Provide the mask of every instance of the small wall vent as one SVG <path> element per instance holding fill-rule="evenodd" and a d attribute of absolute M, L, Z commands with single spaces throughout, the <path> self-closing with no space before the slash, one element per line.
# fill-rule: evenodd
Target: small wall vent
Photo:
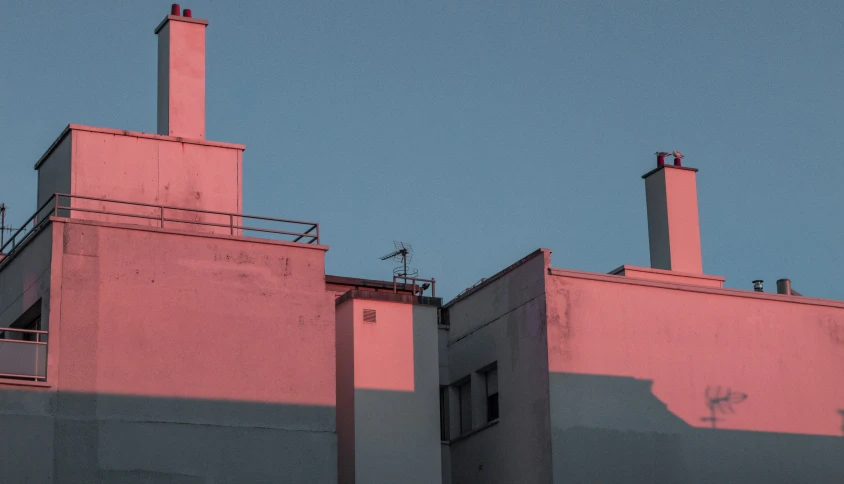
<path fill-rule="evenodd" d="M 363 312 L 363 321 L 366 323 L 376 323 L 376 310 L 372 309 L 364 309 Z"/>

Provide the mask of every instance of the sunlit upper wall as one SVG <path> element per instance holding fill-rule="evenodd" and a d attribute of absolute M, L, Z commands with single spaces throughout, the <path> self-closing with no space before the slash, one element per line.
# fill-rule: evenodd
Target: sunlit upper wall
<path fill-rule="evenodd" d="M 844 406 L 844 302 L 721 289 L 687 286 L 552 269 L 546 284 L 549 368 L 552 374 L 563 373 L 629 377 L 653 381 L 652 394 L 691 427 L 711 426 L 708 399 L 725 397 L 728 389 L 734 394 L 747 394 L 746 400 L 732 404 L 733 412 L 717 410 L 717 428 L 824 435 L 841 435 L 843 418 L 839 412 Z"/>
<path fill-rule="evenodd" d="M 38 176 L 38 205 L 44 204 L 56 193 L 72 194 L 77 196 L 239 214 L 242 208 L 242 161 L 243 145 L 211 142 L 203 140 L 187 140 L 165 136 L 75 125 L 70 125 L 37 164 Z M 127 205 L 79 198 L 62 201 L 62 205 L 125 214 L 141 215 L 149 218 L 97 214 L 86 212 L 73 212 L 64 216 L 114 222 L 158 226 L 159 211 L 155 208 Z M 175 213 L 170 211 L 166 217 L 229 225 L 229 218 L 213 214 L 189 213 Z"/>

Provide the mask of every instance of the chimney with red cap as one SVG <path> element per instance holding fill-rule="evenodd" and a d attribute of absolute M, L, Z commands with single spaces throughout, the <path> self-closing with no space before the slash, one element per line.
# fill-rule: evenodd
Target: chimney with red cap
<path fill-rule="evenodd" d="M 185 9 L 183 15 L 178 4 L 172 4 L 171 12 L 159 25 L 155 31 L 158 37 L 158 95 L 157 134 L 193 139 L 205 139 L 205 31 L 208 21 L 193 18 L 191 10 Z"/>
<path fill-rule="evenodd" d="M 645 180 L 650 251 L 651 267 L 690 274 L 703 274 L 696 180 L 697 169 L 682 166 L 683 154 L 674 151 L 674 165 L 665 164 L 664 159 L 670 153 L 657 151 L 657 167 L 643 176 Z"/>

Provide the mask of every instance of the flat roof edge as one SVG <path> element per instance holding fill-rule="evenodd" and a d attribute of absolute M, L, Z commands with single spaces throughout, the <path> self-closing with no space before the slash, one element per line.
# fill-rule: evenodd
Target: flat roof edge
<path fill-rule="evenodd" d="M 839 308 L 844 309 L 844 301 L 769 293 L 732 289 L 718 288 L 706 286 L 665 282 L 648 279 L 642 279 L 626 276 L 585 272 L 563 269 L 549 268 L 549 275 L 554 276 L 582 279 L 613 283 L 652 287 L 710 294 L 783 302 L 787 302 Z"/>
<path fill-rule="evenodd" d="M 126 136 L 164 141 L 185 143 L 206 146 L 234 149 L 244 151 L 247 146 L 240 144 L 187 138 L 167 136 L 163 135 L 118 129 L 96 127 L 78 124 L 68 124 L 61 133 L 34 165 L 36 171 L 52 153 L 65 137 L 72 131 L 82 131 Z"/>
<path fill-rule="evenodd" d="M 441 307 L 442 303 L 442 298 L 422 296 L 415 296 L 407 294 L 400 294 L 385 292 L 366 291 L 356 290 L 350 290 L 335 300 L 335 306 L 339 306 L 345 302 L 354 299 L 363 299 L 406 304 L 430 306 L 437 307 Z"/>
<path fill-rule="evenodd" d="M 698 279 L 710 280 L 722 282 L 726 281 L 726 277 L 703 274 L 697 274 L 682 272 L 678 272 L 660 269 L 656 269 L 647 267 L 635 266 L 625 264 L 614 269 L 607 274 L 617 275 L 621 272 L 626 271 L 634 271 L 664 275 L 689 278 Z"/>
<path fill-rule="evenodd" d="M 550 254 L 552 250 L 545 248 L 539 248 L 498 272 L 489 277 L 484 279 L 482 282 L 458 295 L 444 305 L 443 308 L 447 308 L 459 301 L 465 298 L 494 281 L 498 279 L 534 258 L 540 255 Z"/>

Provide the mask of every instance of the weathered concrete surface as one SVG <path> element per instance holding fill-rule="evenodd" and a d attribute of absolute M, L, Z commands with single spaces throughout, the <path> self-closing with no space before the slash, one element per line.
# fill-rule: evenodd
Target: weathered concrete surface
<path fill-rule="evenodd" d="M 296 420 L 333 422 L 333 408 L 325 407 L 191 399 L 167 399 L 125 395 L 79 394 L 36 389 L 14 390 L 0 387 L 0 429 L 3 433 L 0 474 L 5 482 L 73 483 L 86 482 L 200 483 L 221 482 L 297 483 L 302 482 L 335 483 L 337 478 L 334 463 L 335 434 L 330 431 L 294 431 L 285 425 Z M 96 415 L 79 412 L 86 408 L 92 409 Z"/>
<path fill-rule="evenodd" d="M 146 228 L 129 229 L 60 220 L 52 225 L 56 240 L 51 273 L 64 275 L 52 286 L 53 314 L 61 314 L 60 326 L 51 325 L 49 388 L 28 388 L 15 396 L 0 397 L 0 428 L 40 450 L 38 466 L 4 467 L 4 482 L 336 482 L 334 304 L 324 285 L 324 247 L 286 245 L 200 235 L 186 235 Z M 0 393 L 10 391 L 8 385 L 0 385 Z"/>
<path fill-rule="evenodd" d="M 347 404 L 353 400 L 351 413 L 347 407 L 338 414 L 338 434 L 343 460 L 353 456 L 354 464 L 341 462 L 341 483 L 438 483 L 441 479 L 441 456 L 439 426 L 439 389 L 437 307 L 373 299 L 378 294 L 354 291 L 357 296 L 340 301 L 337 307 L 338 383 L 338 400 Z M 375 310 L 376 323 L 364 322 L 364 309 Z"/>
<path fill-rule="evenodd" d="M 63 372 L 61 387 L 72 391 L 171 397 L 205 398 L 307 405 L 335 405 L 333 300 L 324 290 L 324 251 L 310 246 L 291 246 L 70 223 L 66 226 L 63 260 L 62 349 L 72 352 L 61 362 L 63 368 L 88 370 Z M 154 351 L 155 358 L 144 357 Z M 88 357 L 96 349 L 96 358 Z"/>
<path fill-rule="evenodd" d="M 497 363 L 498 373 L 500 418 L 497 424 L 486 426 L 485 399 L 473 398 L 472 416 L 474 433 L 461 438 L 456 406 L 457 396 L 454 387 L 450 391 L 451 416 L 450 427 L 452 441 L 450 445 L 451 476 L 453 484 L 476 483 L 551 482 L 551 436 L 549 406 L 547 345 L 545 329 L 544 271 L 550 252 L 538 251 L 496 277 L 492 278 L 465 297 L 449 305 L 443 312 L 451 327 L 448 357 L 450 384 L 470 376 L 478 383 L 477 372 L 493 363 Z M 473 397 L 483 392 L 482 388 L 472 388 Z"/>
<path fill-rule="evenodd" d="M 230 216 L 200 213 L 191 209 L 240 214 L 242 207 L 242 145 L 207 142 L 77 125 L 70 125 L 59 141 L 39 162 L 39 206 L 57 192 L 113 200 L 178 207 L 188 210 L 165 210 L 164 218 L 225 225 L 225 227 L 213 227 L 187 223 L 166 222 L 165 227 L 177 229 L 213 233 L 229 233 Z M 63 213 L 59 215 L 90 220 L 160 226 L 161 211 L 153 207 L 141 207 L 115 203 L 73 199 L 72 207 L 142 216 L 147 218 L 79 212 Z"/>
<path fill-rule="evenodd" d="M 157 97 L 158 103 L 157 134 L 195 139 L 205 139 L 206 81 L 205 77 L 206 63 L 206 37 L 205 32 L 208 21 L 199 19 L 168 15 L 155 31 L 158 37 L 158 84 Z"/>
<path fill-rule="evenodd" d="M 646 195 L 651 264 L 653 268 L 676 271 L 683 273 L 703 274 L 696 180 L 696 168 L 669 166 L 667 165 L 645 174 Z"/>
<path fill-rule="evenodd" d="M 693 288 L 656 282 L 620 280 L 610 276 L 553 270 L 547 281 L 548 344 L 555 483 L 569 479 L 606 482 L 710 482 L 717 480 L 768 482 L 843 482 L 844 466 L 826 461 L 842 451 L 840 409 L 844 407 L 844 388 L 838 383 L 844 379 L 844 303 L 710 288 Z M 707 399 L 726 395 L 727 389 L 747 395 L 746 400 L 731 404 L 732 411 L 717 412 L 713 430 Z M 611 467 L 598 455 L 614 460 Z"/>
<path fill-rule="evenodd" d="M 554 425 L 553 429 L 555 482 L 649 483 L 658 482 L 697 483 L 720 482 L 769 482 L 780 483 L 807 482 L 838 483 L 844 473 L 844 464 L 840 458 L 844 445 L 842 437 L 698 428 L 690 425 L 670 412 L 667 406 L 651 393 L 651 382 L 625 377 L 553 373 L 551 379 Z M 742 412 L 741 405 L 735 405 L 736 416 Z"/>

